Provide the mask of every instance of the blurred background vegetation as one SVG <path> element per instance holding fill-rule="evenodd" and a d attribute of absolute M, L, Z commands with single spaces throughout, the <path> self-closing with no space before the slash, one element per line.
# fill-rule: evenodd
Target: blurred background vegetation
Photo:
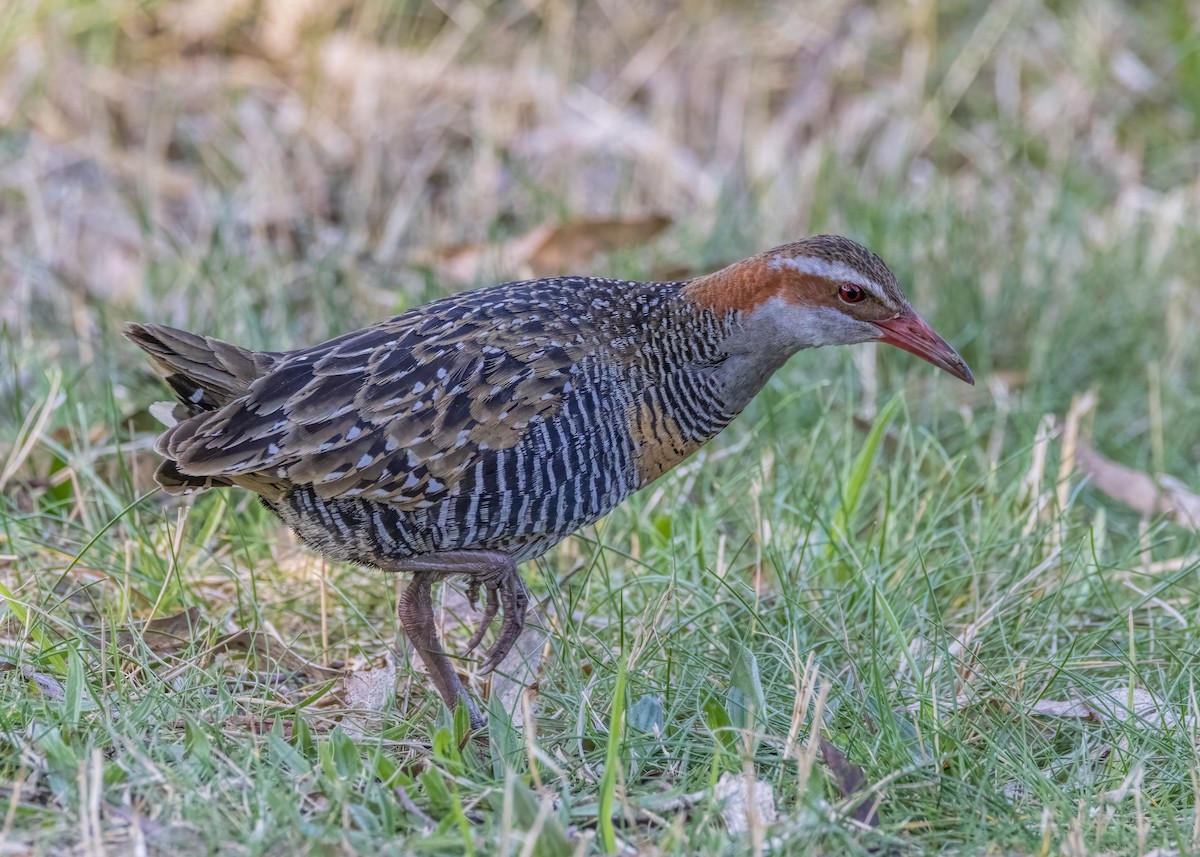
<path fill-rule="evenodd" d="M 647 2 L 647 0 L 11 0 L 0 9 L 0 576 L 8 722 L 4 834 L 36 851 L 33 842 L 189 847 L 176 830 L 203 831 L 197 846 L 447 851 L 491 841 L 491 825 L 557 854 L 530 817 L 513 834 L 488 807 L 503 780 L 425 751 L 435 706 L 418 681 L 419 717 L 390 722 L 375 756 L 354 747 L 300 778 L 312 789 L 302 804 L 287 803 L 300 761 L 261 763 L 256 805 L 240 806 L 229 785 L 241 763 L 214 761 L 163 773 L 177 755 L 216 745 L 230 760 L 265 746 L 253 730 L 219 728 L 222 717 L 292 715 L 302 696 L 235 670 L 251 690 L 238 693 L 219 674 L 114 680 L 103 646 L 77 629 L 142 622 L 191 607 L 226 629 L 260 626 L 329 662 L 379 655 L 394 641 L 390 585 L 356 569 L 314 570 L 290 537 L 239 494 L 202 499 L 188 516 L 150 490 L 152 422 L 144 411 L 163 392 L 139 356 L 117 336 L 124 319 L 156 320 L 250 346 L 283 350 L 367 324 L 444 292 L 543 273 L 687 277 L 815 231 L 842 232 L 869 244 L 897 272 L 915 306 L 960 349 L 981 381 L 973 391 L 898 353 L 836 350 L 795 359 L 726 438 L 583 538 L 563 545 L 532 577 L 550 611 L 555 663 L 596 662 L 588 678 L 543 673 L 543 775 L 596 800 L 615 664 L 605 655 L 626 644 L 621 617 L 642 617 L 641 663 L 631 665 L 631 696 L 673 724 L 667 763 L 620 786 L 628 801 L 665 783 L 691 793 L 738 753 L 706 732 L 733 638 L 763 657 L 767 704 L 781 742 L 792 723 L 794 652 L 817 652 L 841 705 L 828 722 L 872 782 L 899 784 L 867 831 L 828 809 L 844 798 L 836 775 L 809 794 L 806 775 L 759 757 L 786 821 L 766 832 L 838 854 L 889 843 L 889 848 L 984 847 L 993 840 L 1018 853 L 1185 853 L 1196 846 L 1194 661 L 1200 515 L 1200 4 L 1194 1 Z M 1044 694 L 1148 692 L 1175 713 L 1142 735 L 1131 717 L 1044 726 Z M 626 819 L 628 846 L 668 853 L 733 848 L 718 814 Z M 877 484 L 855 486 L 855 458 L 879 409 L 897 391 L 906 413 L 886 430 Z M 29 676 L 124 699 L 128 720 L 38 698 Z M 679 586 L 712 594 L 666 630 L 655 624 Z M 596 819 L 560 794 L 557 824 L 590 836 Z M 409 769 L 430 763 L 451 776 L 447 795 Z M 345 760 L 405 754 L 399 775 Z M 993 701 L 947 724 L 935 714 L 962 701 Z M 410 777 L 399 819 L 389 815 L 396 776 Z M 556 581 L 600 562 L 604 575 L 585 575 L 578 593 Z M 881 728 L 879 706 L 914 715 Z M 435 823 L 465 815 L 482 833 Z M 881 632 L 880 592 L 891 602 L 892 621 Z"/>

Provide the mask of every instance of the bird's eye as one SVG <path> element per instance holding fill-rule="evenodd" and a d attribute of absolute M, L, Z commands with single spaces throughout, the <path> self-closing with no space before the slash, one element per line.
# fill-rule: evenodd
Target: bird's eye
<path fill-rule="evenodd" d="M 839 289 L 839 296 L 842 301 L 848 303 L 856 303 L 862 301 L 866 295 L 865 290 L 856 285 L 849 283 L 843 283 Z"/>

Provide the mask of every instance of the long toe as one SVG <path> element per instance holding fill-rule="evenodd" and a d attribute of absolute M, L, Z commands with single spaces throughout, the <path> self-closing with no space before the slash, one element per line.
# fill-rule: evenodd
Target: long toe
<path fill-rule="evenodd" d="M 492 624 L 500 608 L 500 597 L 498 588 L 493 584 L 486 587 L 487 594 L 485 610 L 476 629 L 467 644 L 465 654 L 469 654 L 477 647 Z M 476 581 L 472 580 L 471 586 L 477 586 Z M 472 605 L 476 604 L 473 598 Z"/>
<path fill-rule="evenodd" d="M 499 589 L 504 615 L 499 635 L 495 644 L 487 653 L 482 663 L 480 673 L 486 675 L 499 666 L 510 651 L 518 638 L 523 628 L 528 601 L 527 591 L 519 576 L 514 572 L 504 576 L 499 582 Z"/>

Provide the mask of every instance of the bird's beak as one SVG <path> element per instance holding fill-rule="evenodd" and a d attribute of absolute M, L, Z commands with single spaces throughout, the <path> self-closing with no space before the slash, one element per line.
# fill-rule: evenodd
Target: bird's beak
<path fill-rule="evenodd" d="M 916 355 L 963 381 L 973 385 L 974 381 L 971 371 L 959 354 L 921 318 L 909 307 L 895 317 L 874 323 L 882 332 L 880 341 L 891 344 Z"/>

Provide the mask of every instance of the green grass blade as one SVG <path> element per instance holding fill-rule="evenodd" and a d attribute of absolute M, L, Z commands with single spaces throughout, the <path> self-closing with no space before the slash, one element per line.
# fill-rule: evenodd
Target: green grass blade
<path fill-rule="evenodd" d="M 853 518 L 859 506 L 865 488 L 870 479 L 876 455 L 886 431 L 899 409 L 902 399 L 896 395 L 879 412 L 863 444 L 853 462 L 845 484 L 841 502 L 832 522 L 830 543 L 827 556 L 832 556 L 839 541 L 848 538 Z"/>
<path fill-rule="evenodd" d="M 622 743 L 622 728 L 624 721 L 624 699 L 626 687 L 626 664 L 623 654 L 619 662 L 610 718 L 604 770 L 599 792 L 599 823 L 602 847 L 607 854 L 617 853 L 616 837 L 612 819 L 618 768 Z"/>

